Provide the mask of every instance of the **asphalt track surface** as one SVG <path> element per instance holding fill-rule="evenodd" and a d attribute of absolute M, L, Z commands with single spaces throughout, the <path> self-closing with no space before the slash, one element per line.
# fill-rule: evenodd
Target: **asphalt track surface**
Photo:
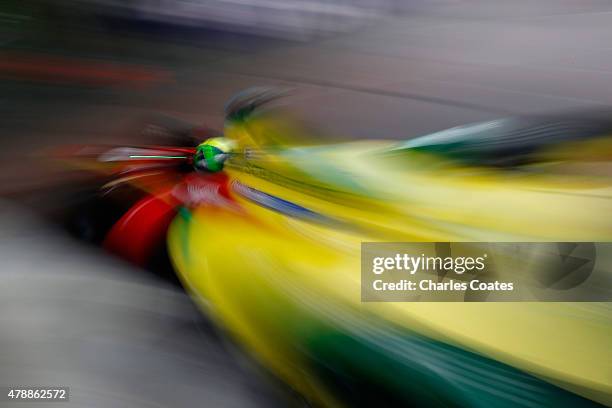
<path fill-rule="evenodd" d="M 38 48 L 24 47 L 32 40 L 2 32 L 3 61 L 21 65 L 25 55 L 41 58 L 40 50 L 60 56 L 63 62 L 109 60 L 117 66 L 117 77 L 109 84 L 88 84 L 91 73 L 83 64 L 84 79 L 77 83 L 42 80 L 36 72 L 15 76 L 0 65 L 0 159 L 0 183 L 3 193 L 14 202 L 0 207 L 0 306 L 0 384 L 65 384 L 73 387 L 73 400 L 87 406 L 139 407 L 208 405 L 233 407 L 287 405 L 264 375 L 243 367 L 181 292 L 91 248 L 83 248 L 20 206 L 44 209 L 55 169 L 35 153 L 47 147 L 68 143 L 138 143 L 137 134 L 128 132 L 136 118 L 159 113 L 221 129 L 223 104 L 234 92 L 255 85 L 278 85 L 296 88 L 284 106 L 334 139 L 371 138 L 407 138 L 448 127 L 503 116 L 612 106 L 612 3 L 602 0 L 520 1 L 441 0 L 434 2 L 417 2 L 396 15 L 341 35 L 302 42 L 246 38 L 230 35 L 190 36 L 188 40 L 130 33 L 119 36 L 109 30 L 81 36 L 59 31 L 48 38 L 34 38 Z M 155 81 L 127 80 L 133 67 L 154 72 Z"/>
<path fill-rule="evenodd" d="M 294 400 L 265 373 L 235 349 L 226 336 L 211 325 L 182 290 L 90 247 L 77 243 L 37 216 L 6 202 L 0 202 L 0 252 L 2 256 L 0 295 L 0 382 L 3 386 L 70 386 L 70 400 L 65 403 L 0 402 L 0 406 L 33 407 L 177 407 L 209 406 L 214 407 L 272 407 L 293 404 Z"/>

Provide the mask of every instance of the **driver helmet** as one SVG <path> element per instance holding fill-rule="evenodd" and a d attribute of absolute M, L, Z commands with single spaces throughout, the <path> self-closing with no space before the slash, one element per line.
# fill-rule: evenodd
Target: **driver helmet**
<path fill-rule="evenodd" d="M 217 172 L 222 170 L 225 162 L 235 147 L 235 142 L 225 137 L 214 137 L 207 140 L 197 146 L 194 158 L 194 167 L 200 171 Z"/>

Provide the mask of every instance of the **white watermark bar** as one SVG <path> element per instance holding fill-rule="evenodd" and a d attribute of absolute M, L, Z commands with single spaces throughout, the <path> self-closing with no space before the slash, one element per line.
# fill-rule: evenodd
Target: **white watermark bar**
<path fill-rule="evenodd" d="M 361 301 L 366 302 L 517 302 L 521 301 L 582 302 L 612 301 L 612 243 L 594 242 L 452 242 L 363 242 L 361 248 Z"/>
<path fill-rule="evenodd" d="M 0 386 L 0 402 L 69 402 L 70 391 L 69 387 L 63 386 L 22 386 L 13 385 L 9 386 Z"/>

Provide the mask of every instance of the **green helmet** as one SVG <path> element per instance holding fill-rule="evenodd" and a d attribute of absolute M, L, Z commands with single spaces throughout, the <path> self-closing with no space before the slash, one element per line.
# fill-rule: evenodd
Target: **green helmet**
<path fill-rule="evenodd" d="M 213 172 L 217 172 L 223 170 L 224 163 L 235 146 L 235 143 L 229 139 L 222 137 L 216 137 L 207 140 L 197 146 L 195 155 L 194 156 L 194 166 L 197 170 Z"/>

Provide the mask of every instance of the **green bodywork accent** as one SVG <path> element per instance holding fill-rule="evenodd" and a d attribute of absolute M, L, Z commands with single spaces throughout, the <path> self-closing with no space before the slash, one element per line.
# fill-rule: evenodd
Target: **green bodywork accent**
<path fill-rule="evenodd" d="M 179 216 L 181 221 L 180 225 L 180 229 L 181 239 L 180 239 L 182 254 L 186 262 L 189 262 L 190 259 L 188 242 L 189 244 L 189 235 L 190 221 L 192 220 L 193 216 L 190 210 L 185 207 L 181 207 L 178 211 L 178 218 Z M 174 221 L 175 222 L 177 221 L 176 217 Z"/>
<path fill-rule="evenodd" d="M 330 327 L 330 331 L 312 336 L 306 347 L 313 369 L 335 395 L 350 406 L 363 407 L 375 406 L 446 407 L 502 408 L 525 407 L 601 407 L 597 403 L 565 390 L 513 367 L 472 352 L 398 328 L 380 327 L 360 333 L 346 333 Z"/>

